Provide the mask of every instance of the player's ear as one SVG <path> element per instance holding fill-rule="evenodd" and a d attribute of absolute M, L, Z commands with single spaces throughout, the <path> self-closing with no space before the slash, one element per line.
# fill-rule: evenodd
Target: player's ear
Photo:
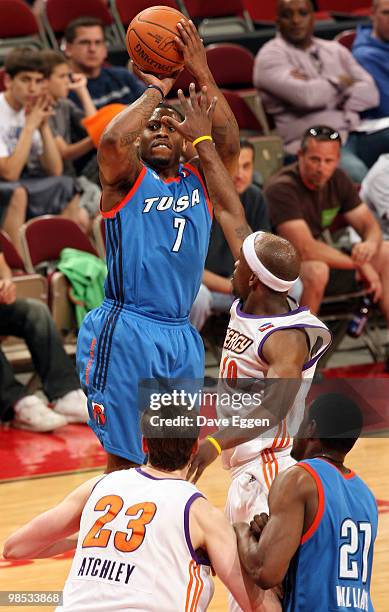
<path fill-rule="evenodd" d="M 139 136 L 135 139 L 134 144 L 136 148 L 139 148 L 140 142 L 140 136 Z"/>
<path fill-rule="evenodd" d="M 255 289 L 257 286 L 259 282 L 258 277 L 254 274 L 252 273 L 249 278 L 249 287 L 252 287 L 250 288 Z"/>
<path fill-rule="evenodd" d="M 147 439 L 142 436 L 142 449 L 144 453 L 144 454 L 148 454 L 149 451 L 148 446 Z"/>

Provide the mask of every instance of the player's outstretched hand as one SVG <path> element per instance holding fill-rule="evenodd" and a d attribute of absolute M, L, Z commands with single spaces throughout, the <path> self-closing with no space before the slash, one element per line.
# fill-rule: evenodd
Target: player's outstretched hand
<path fill-rule="evenodd" d="M 165 115 L 161 118 L 161 122 L 172 127 L 182 135 L 185 140 L 192 142 L 198 137 L 206 135 L 211 135 L 212 127 L 212 120 L 217 100 L 215 96 L 208 107 L 207 96 L 207 87 L 202 88 L 199 97 L 196 93 L 195 84 L 191 83 L 189 87 L 189 98 L 185 98 L 182 90 L 178 90 L 178 95 L 185 118 L 183 122 L 179 122 L 169 115 Z"/>
<path fill-rule="evenodd" d="M 181 52 L 184 58 L 184 64 L 194 77 L 200 77 L 208 68 L 205 49 L 202 41 L 194 24 L 191 20 L 181 20 L 177 25 L 180 35 L 179 37 L 175 37 L 175 42 L 178 48 Z"/>
<path fill-rule="evenodd" d="M 250 523 L 250 529 L 252 533 L 256 538 L 258 541 L 263 531 L 263 530 L 267 523 L 269 519 L 269 517 L 266 513 L 262 513 L 259 515 L 255 515 L 253 519 Z"/>
<path fill-rule="evenodd" d="M 134 63 L 132 63 L 133 69 L 134 74 L 148 85 L 155 85 L 162 89 L 165 97 L 168 94 L 179 75 L 182 72 L 183 68 L 180 69 L 169 76 L 157 76 L 153 74 L 144 72 L 139 69 Z"/>
<path fill-rule="evenodd" d="M 198 480 L 206 468 L 215 460 L 218 455 L 217 451 L 213 445 L 206 438 L 200 442 L 198 450 L 196 454 L 193 458 L 189 467 L 186 479 L 190 481 L 195 484 Z"/>

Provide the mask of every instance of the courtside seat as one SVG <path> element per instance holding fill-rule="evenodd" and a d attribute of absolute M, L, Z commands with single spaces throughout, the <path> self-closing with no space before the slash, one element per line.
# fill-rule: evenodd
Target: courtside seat
<path fill-rule="evenodd" d="M 30 220 L 20 228 L 25 266 L 28 271 L 40 271 L 45 273 L 49 282 L 49 304 L 53 318 L 58 329 L 63 333 L 76 329 L 73 305 L 69 299 L 69 283 L 63 274 L 56 269 L 56 264 L 59 259 L 62 249 L 68 247 L 84 251 L 98 256 L 97 251 L 88 238 L 82 231 L 77 224 L 68 219 L 51 215 L 47 215 Z"/>

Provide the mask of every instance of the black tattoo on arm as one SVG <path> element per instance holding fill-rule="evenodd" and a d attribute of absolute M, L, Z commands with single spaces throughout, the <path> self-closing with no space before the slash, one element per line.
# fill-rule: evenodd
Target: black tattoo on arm
<path fill-rule="evenodd" d="M 235 228 L 235 236 L 243 241 L 247 236 L 251 234 L 251 232 L 250 228 L 246 223 L 245 225 L 237 226 L 239 227 Z"/>

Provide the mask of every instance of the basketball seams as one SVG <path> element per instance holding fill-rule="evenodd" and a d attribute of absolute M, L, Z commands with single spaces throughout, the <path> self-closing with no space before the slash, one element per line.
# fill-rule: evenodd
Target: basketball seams
<path fill-rule="evenodd" d="M 137 20 L 139 23 L 152 25 L 157 27 L 163 29 L 173 35 L 178 37 L 178 35 L 177 31 L 171 30 L 169 28 L 162 24 L 147 20 L 142 20 L 138 18 Z M 134 27 L 133 25 L 133 28 L 136 32 L 136 23 Z"/>
<path fill-rule="evenodd" d="M 184 60 L 182 53 L 175 43 L 175 37 L 179 36 L 177 25 L 180 19 L 188 19 L 179 11 L 168 6 L 153 6 L 145 9 L 135 16 L 128 28 L 126 36 L 126 45 L 129 53 L 137 67 L 153 74 L 163 74 L 167 77 L 183 66 Z"/>

